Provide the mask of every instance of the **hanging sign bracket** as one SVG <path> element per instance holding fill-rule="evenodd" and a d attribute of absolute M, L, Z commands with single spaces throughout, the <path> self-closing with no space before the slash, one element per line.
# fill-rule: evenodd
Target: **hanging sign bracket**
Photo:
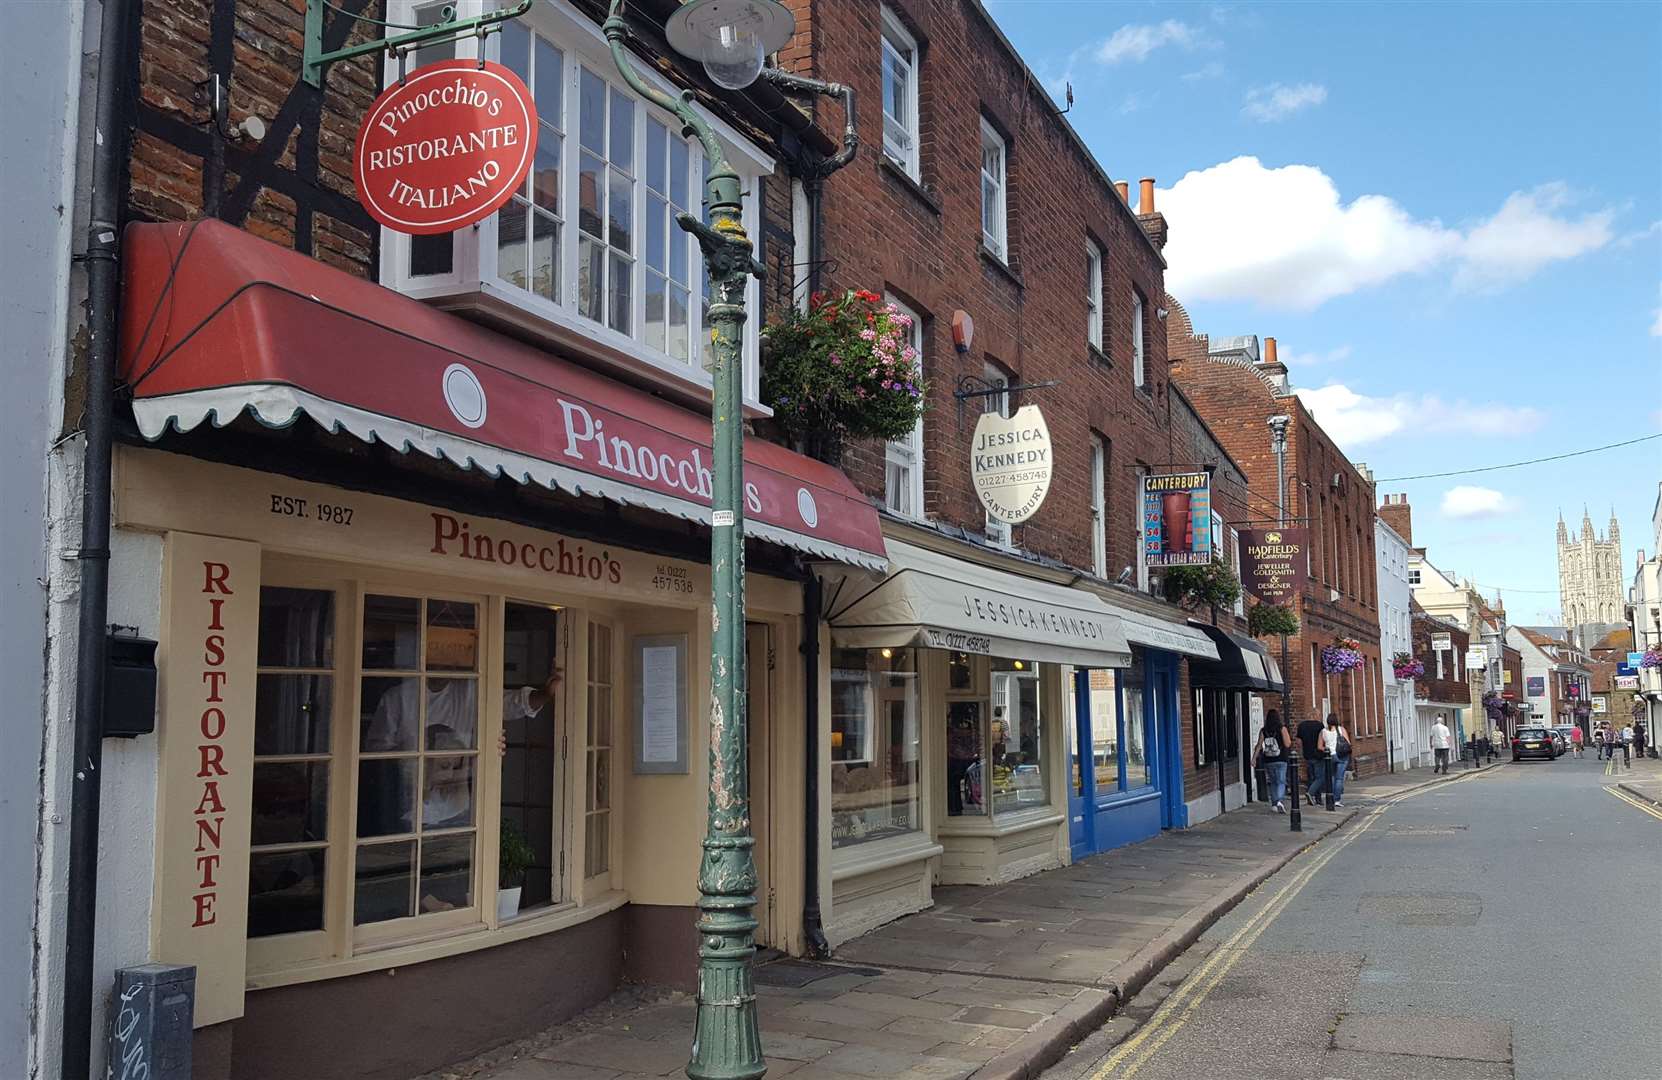
<path fill-rule="evenodd" d="M 352 14 L 326 0 L 306 0 L 302 78 L 308 85 L 321 88 L 325 71 L 333 63 L 383 51 L 398 56 L 417 46 L 455 41 L 468 36 L 478 36 L 481 43 L 481 62 L 483 39 L 495 25 L 524 14 L 531 8 L 533 0 L 523 0 L 511 7 L 464 19 L 456 19 L 454 7 L 447 5 L 441 13 L 439 21 L 428 27 L 408 27 Z M 387 30 L 404 30 L 408 32 L 347 46 L 326 53 L 323 48 L 325 7 L 333 10 L 337 17 L 369 23 Z"/>

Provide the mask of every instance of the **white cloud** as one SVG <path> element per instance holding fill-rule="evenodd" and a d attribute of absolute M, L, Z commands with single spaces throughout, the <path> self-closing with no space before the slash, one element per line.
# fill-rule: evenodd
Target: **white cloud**
<path fill-rule="evenodd" d="M 1242 111 L 1248 118 L 1261 122 L 1279 121 L 1305 109 L 1322 104 L 1327 98 L 1327 89 L 1320 84 L 1304 83 L 1290 86 L 1278 83 L 1254 88 L 1247 92 Z"/>
<path fill-rule="evenodd" d="M 1203 38 L 1196 28 L 1180 21 L 1168 19 L 1156 24 L 1128 24 L 1120 28 L 1094 50 L 1096 58 L 1103 63 L 1140 62 L 1162 46 L 1173 45 L 1186 49 L 1194 49 Z"/>
<path fill-rule="evenodd" d="M 1464 261 L 1455 274 L 1455 285 L 1466 288 L 1491 289 L 1525 280 L 1550 261 L 1577 257 L 1600 248 L 1611 242 L 1614 211 L 1609 209 L 1587 214 L 1574 221 L 1552 215 L 1570 199 L 1567 185 L 1558 182 L 1510 195 L 1493 217 L 1472 228 L 1466 235 L 1461 257 Z"/>
<path fill-rule="evenodd" d="M 1172 293 L 1185 301 L 1250 300 L 1270 307 L 1310 310 L 1329 300 L 1406 275 L 1447 268 L 1465 289 L 1490 289 L 1522 280 L 1551 262 L 1583 255 L 1609 243 L 1612 210 L 1602 210 L 1573 220 L 1556 212 L 1568 201 L 1568 190 L 1558 183 L 1511 195 L 1495 215 L 1463 230 L 1432 219 L 1418 219 L 1389 197 L 1367 193 L 1344 202 L 1333 180 L 1318 167 L 1299 163 L 1269 169 L 1255 157 L 1244 156 L 1187 174 L 1158 197 L 1172 228 L 1165 254 L 1170 267 L 1165 278 Z"/>
<path fill-rule="evenodd" d="M 1118 109 L 1119 115 L 1129 115 L 1142 110 L 1147 107 L 1150 97 L 1140 92 L 1132 92 L 1123 99 Z"/>
<path fill-rule="evenodd" d="M 1445 492 L 1442 498 L 1440 508 L 1443 515 L 1452 518 L 1476 518 L 1497 516 L 1515 510 L 1515 501 L 1498 490 L 1478 486 L 1458 485 Z"/>
<path fill-rule="evenodd" d="M 1214 79 L 1222 76 L 1225 71 L 1224 64 L 1214 61 L 1206 64 L 1200 68 L 1183 74 L 1179 77 L 1185 81 L 1201 81 Z"/>
<path fill-rule="evenodd" d="M 1316 352 L 1305 352 L 1283 348 L 1278 349 L 1279 361 L 1288 366 L 1296 377 L 1301 371 L 1310 367 L 1340 362 L 1347 359 L 1353 351 L 1352 345 L 1345 344 L 1328 350 Z"/>
<path fill-rule="evenodd" d="M 1346 449 L 1403 433 L 1464 435 L 1517 435 L 1536 429 L 1544 418 L 1535 408 L 1491 402 L 1446 401 L 1435 395 L 1400 394 L 1387 397 L 1375 397 L 1361 394 L 1342 383 L 1332 383 L 1316 389 L 1299 388 L 1295 392 L 1330 436 Z"/>

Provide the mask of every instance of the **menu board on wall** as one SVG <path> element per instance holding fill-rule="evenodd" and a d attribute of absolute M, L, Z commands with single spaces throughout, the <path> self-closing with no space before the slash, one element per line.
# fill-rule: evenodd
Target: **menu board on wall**
<path fill-rule="evenodd" d="M 638 774 L 687 773 L 687 634 L 638 637 L 634 640 L 636 688 L 634 771 Z"/>

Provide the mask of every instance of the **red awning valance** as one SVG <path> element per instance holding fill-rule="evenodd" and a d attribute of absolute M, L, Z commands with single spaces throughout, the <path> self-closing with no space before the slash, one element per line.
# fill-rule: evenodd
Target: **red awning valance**
<path fill-rule="evenodd" d="M 125 234 L 121 370 L 133 393 L 136 421 L 147 439 L 211 421 L 221 427 L 246 411 L 265 424 L 284 427 L 303 412 L 327 429 L 445 460 L 572 493 L 594 495 L 708 524 L 710 516 L 710 419 L 214 220 L 186 224 L 134 225 Z M 876 512 L 841 471 L 771 443 L 751 438 L 745 447 L 746 533 L 820 557 L 883 570 L 887 564 Z"/>

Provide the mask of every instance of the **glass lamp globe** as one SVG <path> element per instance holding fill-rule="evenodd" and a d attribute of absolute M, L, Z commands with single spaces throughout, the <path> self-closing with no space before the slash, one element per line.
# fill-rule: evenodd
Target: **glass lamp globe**
<path fill-rule="evenodd" d="M 765 56 L 779 50 L 789 41 L 795 30 L 794 16 L 777 0 L 687 0 L 670 17 L 665 26 L 667 41 L 681 54 L 700 61 L 711 81 L 727 89 L 742 89 L 754 83 L 762 68 Z"/>

